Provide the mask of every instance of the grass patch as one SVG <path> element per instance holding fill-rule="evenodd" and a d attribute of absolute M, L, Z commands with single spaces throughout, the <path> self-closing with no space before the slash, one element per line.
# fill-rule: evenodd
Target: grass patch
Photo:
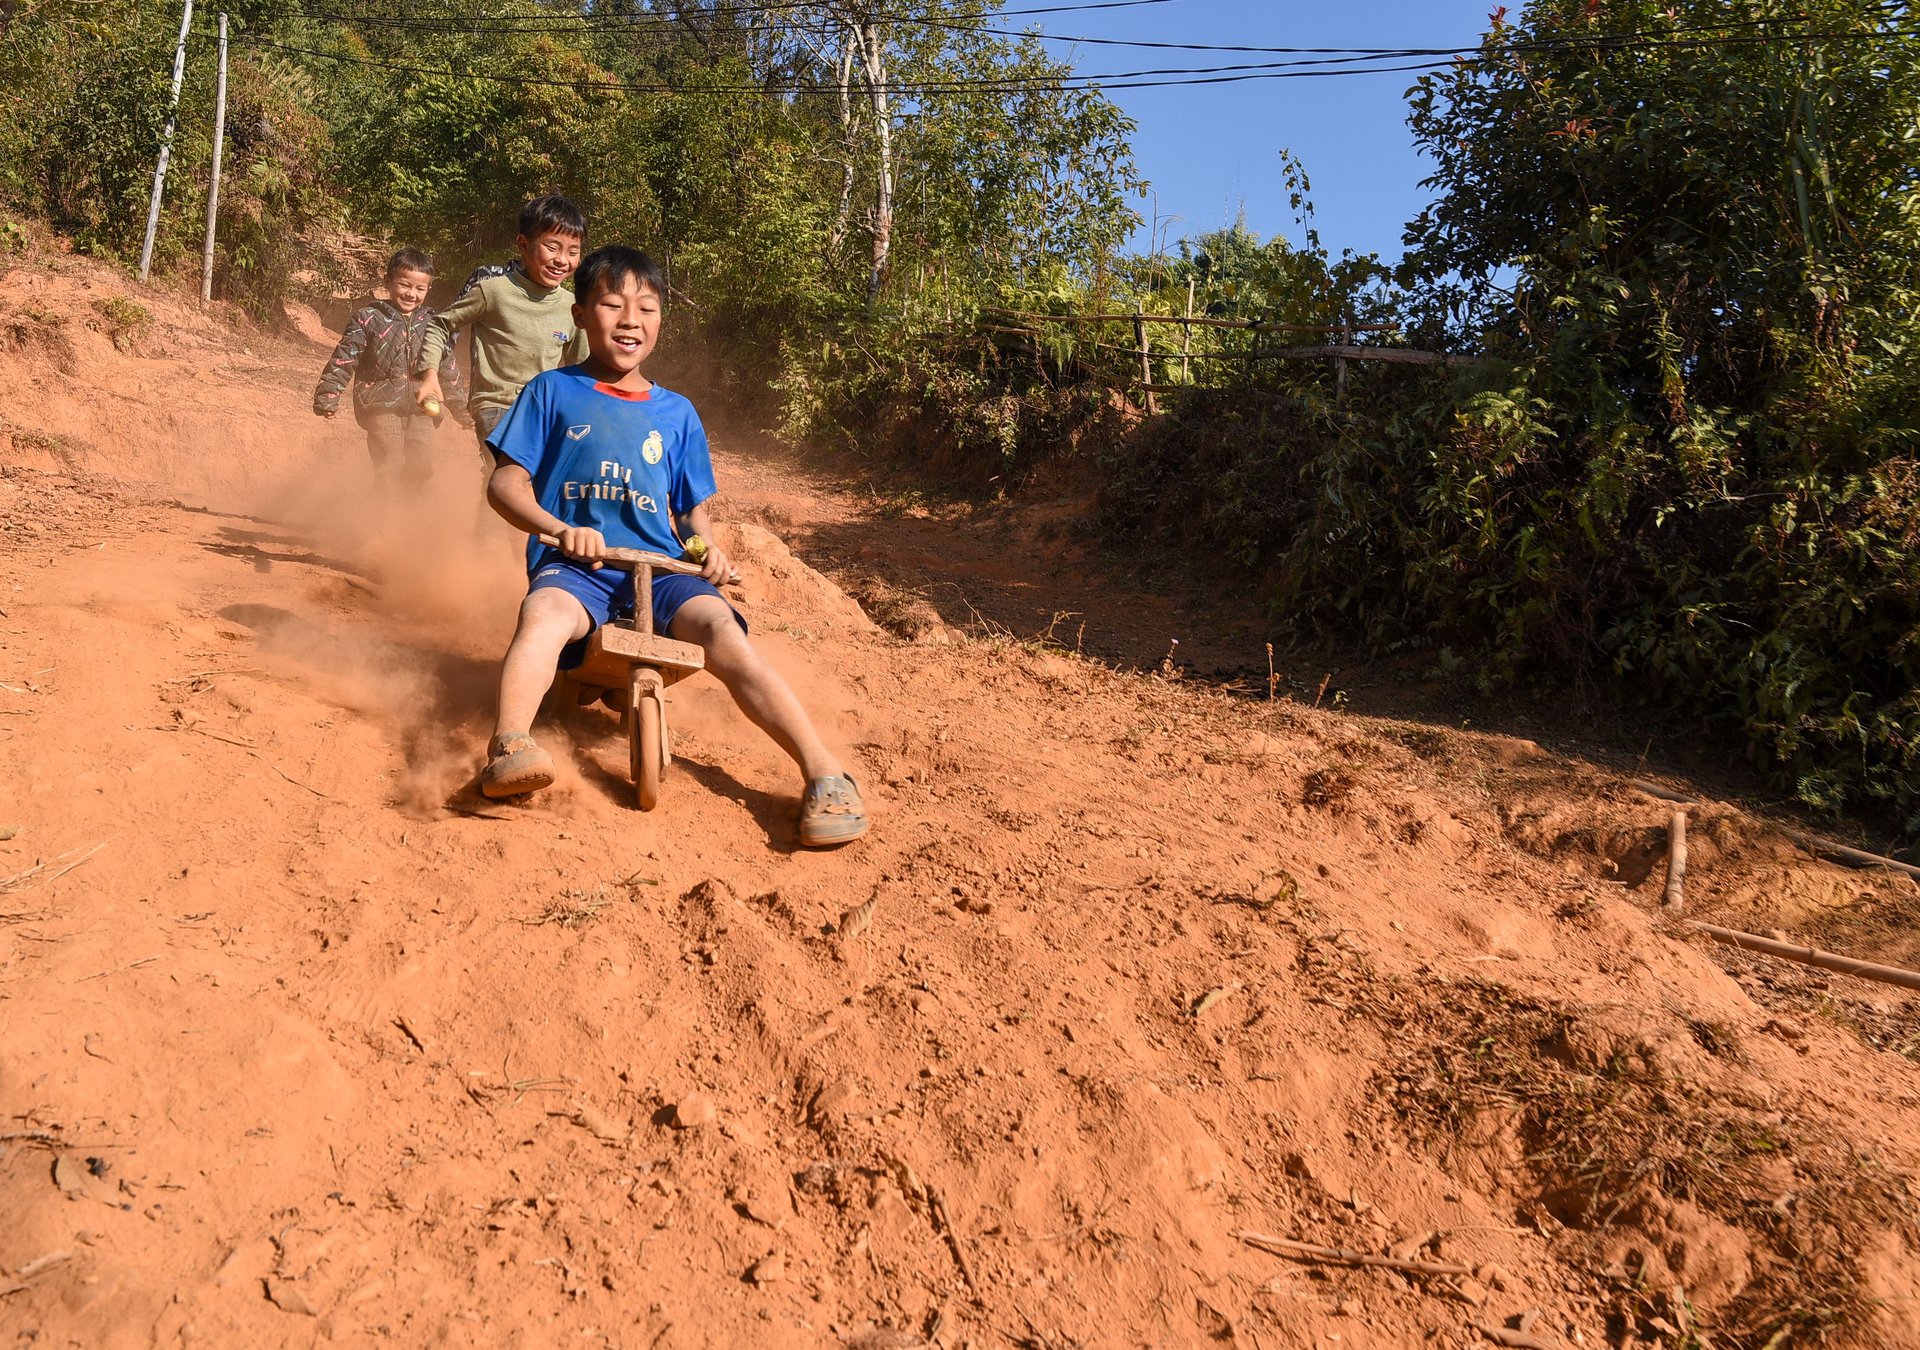
<path fill-rule="evenodd" d="M 37 350 L 47 354 L 61 373 L 70 375 L 76 372 L 77 351 L 69 334 L 65 316 L 28 307 L 23 307 L 0 319 L 0 351 L 32 352 Z"/>
<path fill-rule="evenodd" d="M 567 889 L 549 903 L 540 915 L 520 921 L 529 926 L 554 925 L 570 931 L 583 928 L 596 919 L 600 913 L 614 902 L 603 886 L 590 889 Z"/>
<path fill-rule="evenodd" d="M 84 442 L 59 434 L 36 431 L 17 425 L 0 414 L 0 436 L 5 436 L 17 447 L 45 451 L 59 461 L 65 471 L 71 474 L 85 473 L 93 449 Z"/>
<path fill-rule="evenodd" d="M 1492 983 L 1458 982 L 1435 994 L 1397 982 L 1375 981 L 1366 1001 L 1396 1032 L 1402 1050 L 1373 1086 L 1412 1133 L 1442 1155 L 1485 1142 L 1487 1123 L 1503 1123 L 1517 1139 L 1517 1154 L 1495 1160 L 1495 1170 L 1521 1199 L 1571 1230 L 1567 1240 L 1595 1245 L 1639 1229 L 1643 1215 L 1680 1200 L 1738 1231 L 1748 1244 L 1750 1278 L 1717 1308 L 1697 1309 L 1679 1292 L 1649 1278 L 1646 1264 L 1598 1274 L 1611 1335 L 1695 1335 L 1675 1343 L 1762 1348 L 1839 1339 L 1871 1315 L 1856 1261 L 1868 1235 L 1884 1229 L 1918 1236 L 1907 1181 L 1858 1154 L 1831 1130 L 1817 1123 L 1741 1104 L 1733 1083 L 1743 1059 L 1735 1035 L 1723 1026 L 1693 1022 L 1681 1028 L 1686 1039 L 1713 1057 L 1716 1072 L 1684 1077 L 1660 1048 L 1578 1009 L 1533 1001 Z"/>
<path fill-rule="evenodd" d="M 132 350 L 136 339 L 152 326 L 152 317 L 146 307 L 122 295 L 94 300 L 93 307 L 100 319 L 88 325 L 106 334 L 119 352 L 126 353 Z"/>

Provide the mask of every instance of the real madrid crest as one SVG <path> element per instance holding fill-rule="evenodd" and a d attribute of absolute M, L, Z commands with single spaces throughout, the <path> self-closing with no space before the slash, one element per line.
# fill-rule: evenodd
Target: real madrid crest
<path fill-rule="evenodd" d="M 645 462 L 651 465 L 657 464 L 662 460 L 664 453 L 664 445 L 660 430 L 656 429 L 650 432 L 643 443 L 642 454 Z"/>

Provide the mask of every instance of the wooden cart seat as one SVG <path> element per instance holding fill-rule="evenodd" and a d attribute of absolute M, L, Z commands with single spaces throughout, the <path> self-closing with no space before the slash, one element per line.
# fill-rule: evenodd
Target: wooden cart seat
<path fill-rule="evenodd" d="M 581 664 L 567 673 L 581 683 L 600 688 L 627 689 L 635 663 L 643 662 L 659 669 L 664 683 L 670 685 L 704 669 L 704 654 L 699 646 L 639 631 L 637 627 L 627 621 L 617 621 L 598 627 L 589 640 L 586 654 Z"/>

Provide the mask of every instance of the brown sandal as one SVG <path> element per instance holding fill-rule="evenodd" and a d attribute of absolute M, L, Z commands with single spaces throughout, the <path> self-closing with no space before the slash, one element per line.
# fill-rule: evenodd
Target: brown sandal
<path fill-rule="evenodd" d="M 527 733 L 505 733 L 495 737 L 490 748 L 490 757 L 481 777 L 481 792 L 487 797 L 496 799 L 526 794 L 547 787 L 555 780 L 554 760 Z"/>

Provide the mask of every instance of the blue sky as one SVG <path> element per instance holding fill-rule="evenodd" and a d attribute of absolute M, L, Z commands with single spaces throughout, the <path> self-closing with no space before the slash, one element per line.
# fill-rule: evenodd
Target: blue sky
<path fill-rule="evenodd" d="M 1418 185 L 1426 170 L 1405 124 L 1405 91 L 1416 76 L 1400 73 L 1321 79 L 1295 79 L 1151 89 L 1115 89 L 1108 94 L 1139 123 L 1134 142 L 1137 164 L 1158 195 L 1142 205 L 1143 216 L 1158 211 L 1167 242 L 1232 223 L 1244 204 L 1247 225 L 1262 236 L 1300 237 L 1281 177 L 1280 148 L 1291 149 L 1302 161 L 1312 184 L 1317 228 L 1329 251 L 1379 252 L 1389 264 L 1400 257 L 1402 228 L 1427 200 Z M 1144 40 L 1305 47 L 1454 47 L 1475 45 L 1486 26 L 1493 0 L 1172 0 L 1130 8 L 1028 16 L 1009 20 L 1008 26 L 1034 25 L 1049 34 Z M 1088 74 L 1288 59 L 1262 55 L 1168 51 L 1049 42 L 1048 49 Z M 1061 0 L 1008 0 L 1009 10 Z M 1150 226 L 1143 226 L 1133 244 L 1146 250 Z"/>

